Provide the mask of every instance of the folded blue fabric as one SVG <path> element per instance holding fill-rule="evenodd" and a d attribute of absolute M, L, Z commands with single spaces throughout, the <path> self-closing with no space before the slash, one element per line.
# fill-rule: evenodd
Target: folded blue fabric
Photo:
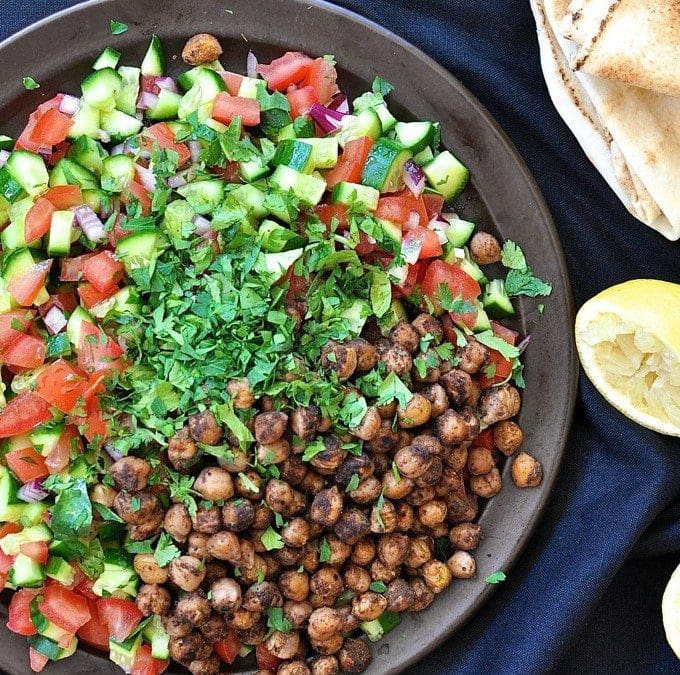
<path fill-rule="evenodd" d="M 680 442 L 637 427 L 610 407 L 583 377 L 566 460 L 543 520 L 524 555 L 490 602 L 461 632 L 410 672 L 414 673 L 501 674 L 568 673 L 621 674 L 680 672 L 679 664 L 663 639 L 659 605 L 666 577 L 680 560 Z M 529 2 L 505 0 L 343 0 L 339 3 L 384 25 L 424 50 L 459 78 L 487 106 L 516 145 L 538 181 L 556 221 L 568 261 L 578 306 L 605 287 L 633 278 L 650 277 L 680 282 L 679 243 L 671 244 L 632 218 L 597 174 L 553 108 L 543 82 Z M 2 0 L 2 37 L 53 11 L 75 4 L 66 0 L 33 0 L 23 4 Z"/>

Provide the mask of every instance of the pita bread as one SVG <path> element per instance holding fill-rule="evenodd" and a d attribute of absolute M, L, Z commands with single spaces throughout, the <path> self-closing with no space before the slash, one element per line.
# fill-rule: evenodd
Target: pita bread
<path fill-rule="evenodd" d="M 680 0 L 657 0 L 650 2 L 643 0 L 573 0 L 568 7 L 562 33 L 580 46 L 571 59 L 572 69 L 577 70 L 674 96 L 680 96 L 680 77 L 678 71 L 680 63 Z"/>
<path fill-rule="evenodd" d="M 559 33 L 569 6 L 569 0 L 530 0 L 537 23 L 542 67 L 553 103 L 582 146 L 586 154 L 630 212 L 637 218 L 673 241 L 680 238 L 680 101 L 582 73 L 574 73 L 568 64 L 579 46 Z M 585 29 L 585 24 L 579 23 L 582 15 L 577 14 L 574 35 Z M 585 7 L 590 0 L 580 0 L 580 6 Z"/>

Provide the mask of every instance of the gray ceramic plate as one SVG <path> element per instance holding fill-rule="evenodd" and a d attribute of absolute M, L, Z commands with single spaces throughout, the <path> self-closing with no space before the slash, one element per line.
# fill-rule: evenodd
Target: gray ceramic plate
<path fill-rule="evenodd" d="M 220 38 L 225 50 L 223 62 L 228 69 L 243 72 L 248 48 L 263 61 L 289 50 L 303 50 L 313 55 L 334 54 L 339 62 L 342 86 L 352 94 L 365 90 L 377 73 L 397 86 L 390 103 L 398 117 L 440 120 L 443 142 L 472 170 L 472 184 L 456 204 L 461 216 L 522 245 L 537 275 L 552 281 L 555 290 L 540 318 L 534 301 L 521 302 L 516 327 L 533 338 L 526 356 L 526 388 L 521 416 L 527 450 L 542 460 L 545 480 L 538 489 L 520 490 L 513 485 L 505 466 L 503 491 L 486 506 L 481 516 L 485 537 L 476 557 L 479 569 L 476 581 L 457 581 L 423 613 L 406 615 L 401 625 L 374 647 L 373 675 L 401 672 L 462 627 L 494 590 L 483 579 L 496 570 L 509 570 L 528 541 L 552 489 L 565 448 L 576 391 L 577 369 L 571 336 L 573 313 L 570 285 L 560 244 L 543 199 L 521 158 L 488 113 L 456 79 L 421 52 L 393 34 L 355 14 L 315 0 L 202 0 L 199 4 L 176 0 L 95 0 L 47 18 L 0 44 L 0 69 L 3 85 L 0 95 L 0 117 L 3 133 L 17 133 L 36 104 L 60 91 L 75 92 L 96 55 L 109 43 L 124 53 L 125 63 L 139 63 L 151 31 L 160 34 L 170 54 L 178 55 L 185 39 L 196 32 L 211 32 Z M 28 672 L 26 640 L 9 633 L 1 620 L 0 670 L 17 675 Z M 101 657 L 81 651 L 75 657 L 49 667 L 49 673 L 120 673 L 119 669 Z M 131 30 L 119 37 L 109 35 L 109 19 L 126 22 Z M 29 74 L 42 84 L 38 91 L 26 92 L 20 78 Z M 179 67 L 179 58 L 170 58 L 171 72 Z"/>

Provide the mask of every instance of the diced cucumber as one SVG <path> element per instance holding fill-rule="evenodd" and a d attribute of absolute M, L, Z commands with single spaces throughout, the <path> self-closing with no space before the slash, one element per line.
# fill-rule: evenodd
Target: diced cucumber
<path fill-rule="evenodd" d="M 101 111 L 83 101 L 80 108 L 72 118 L 73 123 L 66 136 L 70 139 L 74 139 L 84 135 L 97 140 L 101 137 L 100 122 Z"/>
<path fill-rule="evenodd" d="M 90 312 L 93 317 L 100 319 L 104 319 L 110 314 L 124 314 L 139 315 L 141 306 L 140 298 L 131 286 L 126 286 L 111 297 L 96 305 L 91 308 Z"/>
<path fill-rule="evenodd" d="M 43 585 L 45 576 L 43 568 L 35 560 L 20 552 L 16 556 L 7 578 L 10 583 L 17 587 L 38 588 Z"/>
<path fill-rule="evenodd" d="M 251 184 L 247 183 L 239 186 L 230 192 L 230 195 L 238 201 L 243 206 L 247 209 L 248 215 L 252 220 L 259 220 L 269 214 L 268 210 L 264 205 L 266 195 L 262 190 Z"/>
<path fill-rule="evenodd" d="M 9 136 L 0 133 L 0 150 L 12 150 L 15 144 L 15 140 Z"/>
<path fill-rule="evenodd" d="M 25 195 L 25 192 L 22 186 L 13 176 L 10 172 L 8 167 L 5 165 L 0 168 L 0 197 L 10 204 L 15 202 Z"/>
<path fill-rule="evenodd" d="M 395 130 L 396 140 L 415 154 L 420 152 L 430 145 L 435 135 L 435 127 L 433 123 L 424 121 L 418 122 L 410 122 L 406 123 L 402 122 L 397 123 L 394 128 Z"/>
<path fill-rule="evenodd" d="M 203 121 L 211 116 L 213 104 L 217 96 L 220 92 L 226 91 L 226 85 L 220 76 L 214 71 L 207 68 L 201 68 L 192 87 L 185 93 L 180 102 L 177 115 L 181 119 L 185 119 L 193 112 L 197 112 L 199 120 Z"/>
<path fill-rule="evenodd" d="M 29 195 L 33 196 L 44 192 L 47 188 L 49 177 L 45 163 L 43 159 L 40 155 L 23 150 L 15 150 L 10 155 L 5 165 L 14 179 L 16 180 Z"/>
<path fill-rule="evenodd" d="M 68 320 L 66 331 L 70 341 L 77 353 L 80 343 L 83 322 L 94 323 L 94 320 L 86 310 L 79 306 L 74 309 L 74 310 Z"/>
<path fill-rule="evenodd" d="M 408 321 L 408 314 L 404 305 L 401 299 L 393 298 L 391 302 L 388 310 L 379 320 L 379 324 L 381 331 L 384 336 L 388 335 L 392 328 L 402 321 Z"/>
<path fill-rule="evenodd" d="M 57 333 L 59 334 L 49 336 L 46 341 L 46 358 L 57 358 L 70 355 L 71 353 L 71 349 L 68 337 L 65 333 Z"/>
<path fill-rule="evenodd" d="M 488 330 L 491 330 L 492 327 L 488 316 L 481 303 L 477 303 L 477 307 L 478 311 L 475 324 L 472 328 L 473 332 L 480 332 Z"/>
<path fill-rule="evenodd" d="M 122 87 L 123 81 L 119 73 L 109 66 L 96 71 L 87 76 L 82 82 L 81 87 L 84 101 L 89 105 L 95 108 L 103 110 L 112 110 L 115 106 L 115 97 Z"/>
<path fill-rule="evenodd" d="M 270 219 L 266 219 L 262 221 L 258 230 L 258 236 L 261 242 L 262 249 L 268 252 L 272 252 L 276 253 L 301 247 L 305 245 L 306 239 L 290 229 L 285 227 Z"/>
<path fill-rule="evenodd" d="M 138 268 L 147 267 L 156 256 L 163 244 L 163 239 L 160 231 L 156 230 L 135 232 L 119 239 L 116 245 L 116 255 L 123 263 L 128 274 L 133 270 Z"/>
<path fill-rule="evenodd" d="M 161 41 L 157 35 L 153 34 L 141 65 L 141 75 L 161 77 L 165 70 L 165 52 Z"/>
<path fill-rule="evenodd" d="M 377 112 L 374 109 L 368 108 L 355 115 L 347 115 L 342 121 L 342 127 L 335 135 L 343 148 L 348 141 L 367 136 L 374 140 L 379 139 L 383 130 L 380 118 Z"/>
<path fill-rule="evenodd" d="M 258 158 L 247 162 L 239 162 L 239 173 L 246 183 L 251 183 L 260 179 L 267 175 L 270 171 L 270 170 L 266 163 L 262 159 Z"/>
<path fill-rule="evenodd" d="M 37 239 L 32 243 L 27 245 L 25 239 L 25 216 L 33 205 L 33 201 L 30 197 L 17 202 L 10 207 L 9 215 L 11 222 L 2 232 L 0 236 L 2 246 L 5 251 L 26 247 L 33 248 L 39 248 L 41 245 L 41 239 Z"/>
<path fill-rule="evenodd" d="M 99 178 L 90 170 L 82 166 L 73 160 L 65 157 L 59 160 L 52 170 L 50 177 L 50 186 L 67 185 L 78 185 L 84 190 L 95 190 L 100 188 Z"/>
<path fill-rule="evenodd" d="M 368 302 L 358 298 L 353 301 L 351 305 L 341 313 L 342 317 L 348 323 L 348 329 L 352 335 L 356 336 L 360 334 L 367 320 L 372 314 L 371 308 Z"/>
<path fill-rule="evenodd" d="M 434 153 L 430 146 L 426 147 L 426 148 L 414 155 L 413 159 L 418 165 L 422 166 L 427 163 L 434 159 Z"/>
<path fill-rule="evenodd" d="M 151 654 L 154 659 L 169 659 L 169 637 L 162 624 L 160 616 L 154 614 L 151 619 L 144 629 L 143 634 L 144 638 L 151 643 Z"/>
<path fill-rule="evenodd" d="M 24 506 L 20 516 L 19 521 L 22 525 L 26 527 L 38 524 L 43 522 L 45 513 L 46 513 L 48 506 L 45 502 L 34 502 Z"/>
<path fill-rule="evenodd" d="M 384 237 L 390 240 L 397 245 L 401 245 L 402 239 L 402 230 L 400 226 L 390 221 L 383 219 L 377 219 L 377 221 Z"/>
<path fill-rule="evenodd" d="M 52 660 L 61 660 L 70 657 L 75 651 L 77 647 L 78 641 L 74 636 L 66 648 L 62 648 L 54 641 L 42 635 L 34 635 L 27 638 L 30 646 L 36 651 Z"/>
<path fill-rule="evenodd" d="M 13 556 L 18 554 L 22 545 L 27 543 L 42 542 L 49 543 L 52 539 L 52 534 L 49 528 L 43 523 L 31 527 L 25 528 L 19 532 L 5 535 L 0 541 L 0 549 L 7 555 Z"/>
<path fill-rule="evenodd" d="M 284 165 L 303 173 L 309 173 L 313 170 L 312 157 L 312 145 L 296 139 L 294 140 L 284 140 L 279 143 L 271 163 L 275 166 Z"/>
<path fill-rule="evenodd" d="M 187 71 L 182 72 L 177 78 L 177 83 L 185 92 L 189 90 L 195 83 L 199 74 L 200 70 L 207 66 L 199 66 L 191 69 Z"/>
<path fill-rule="evenodd" d="M 484 289 L 483 300 L 484 309 L 490 314 L 496 318 L 503 318 L 511 316 L 515 313 L 511 300 L 506 291 L 502 279 L 492 279 Z"/>
<path fill-rule="evenodd" d="M 334 186 L 331 197 L 331 203 L 355 204 L 359 204 L 369 211 L 373 211 L 377 208 L 380 195 L 379 191 L 372 187 L 355 183 L 343 182 L 339 182 Z"/>
<path fill-rule="evenodd" d="M 109 646 L 110 650 L 109 657 L 111 661 L 123 669 L 124 672 L 129 673 L 135 660 L 135 657 L 142 643 L 142 635 L 140 634 L 127 639 L 124 643 L 119 643 L 112 639 L 109 640 Z"/>
<path fill-rule="evenodd" d="M 465 188 L 469 179 L 469 171 L 450 151 L 443 151 L 437 155 L 434 159 L 422 167 L 429 184 L 448 201 L 458 196 Z"/>
<path fill-rule="evenodd" d="M 158 98 L 157 103 L 146 111 L 147 118 L 151 120 L 166 120 L 176 118 L 178 113 L 180 103 L 182 97 L 178 94 L 172 91 L 165 89 L 161 89 Z"/>
<path fill-rule="evenodd" d="M 285 110 L 278 108 L 261 111 L 261 126 L 264 132 L 271 137 L 276 137 L 282 129 L 292 124 L 292 120 L 290 114 Z"/>
<path fill-rule="evenodd" d="M 117 597 L 124 595 L 130 597 L 135 597 L 139 583 L 139 578 L 136 572 L 132 568 L 109 562 L 104 562 L 104 570 L 94 583 L 92 589 L 95 594 L 101 597 L 107 597 L 115 593 Z"/>
<path fill-rule="evenodd" d="M 13 280 L 20 278 L 35 265 L 35 261 L 31 253 L 27 248 L 23 247 L 12 251 L 4 256 L 2 270 L 2 278 L 8 284 Z"/>
<path fill-rule="evenodd" d="M 101 113 L 101 128 L 108 133 L 113 142 L 119 142 L 136 135 L 142 129 L 142 122 L 135 117 L 127 114 L 118 110 L 112 110 Z"/>
<path fill-rule="evenodd" d="M 121 53 L 111 47 L 106 47 L 103 51 L 97 58 L 93 64 L 92 68 L 95 70 L 100 70 L 104 68 L 110 68 L 115 69 L 117 66 L 121 56 Z"/>
<path fill-rule="evenodd" d="M 54 642 L 59 643 L 67 638 L 70 640 L 72 634 L 51 622 L 39 611 L 38 604 L 38 599 L 36 596 L 30 603 L 30 617 L 33 624 L 39 635 L 46 637 Z"/>
<path fill-rule="evenodd" d="M 304 253 L 304 249 L 301 248 L 277 253 L 261 253 L 258 257 L 255 267 L 256 270 L 272 276 L 276 280 L 280 279 L 288 270 Z"/>
<path fill-rule="evenodd" d="M 383 134 L 387 133 L 393 129 L 397 123 L 396 119 L 389 110 L 386 104 L 382 103 L 374 108 L 380 120 Z"/>
<path fill-rule="evenodd" d="M 475 227 L 474 223 L 460 219 L 456 215 L 448 213 L 441 213 L 442 217 L 450 224 L 446 231 L 448 241 L 456 248 L 460 248 L 464 246 L 470 238 Z"/>
<path fill-rule="evenodd" d="M 315 138 L 300 139 L 300 142 L 311 145 L 312 149 L 311 158 L 311 164 L 314 169 L 328 169 L 333 167 L 337 164 L 338 158 L 338 142 L 337 138 L 331 137 Z"/>
<path fill-rule="evenodd" d="M 205 180 L 192 182 L 177 189 L 177 192 L 189 203 L 196 213 L 201 214 L 208 214 L 215 210 L 222 200 L 224 196 L 225 183 L 220 180 Z"/>
<path fill-rule="evenodd" d="M 122 79 L 122 85 L 116 95 L 115 100 L 117 109 L 129 115 L 134 116 L 136 109 L 136 105 L 139 94 L 141 69 L 134 67 L 122 66 L 118 68 L 118 72 Z"/>
<path fill-rule="evenodd" d="M 48 423 L 50 424 L 40 426 L 33 430 L 29 434 L 30 442 L 41 455 L 46 456 L 55 448 L 63 431 L 64 425 L 60 424 Z M 69 339 L 65 333 L 61 333 L 57 336 Z"/>
<path fill-rule="evenodd" d="M 383 193 L 396 192 L 403 186 L 403 168 L 406 161 L 411 158 L 411 152 L 399 143 L 387 138 L 380 138 L 372 146 L 362 171 L 361 180 L 362 184 L 372 187 Z"/>
<path fill-rule="evenodd" d="M 134 178 L 135 174 L 135 166 L 133 158 L 127 155 L 121 154 L 108 156 L 103 161 L 103 169 L 101 177 L 101 182 L 102 188 L 108 192 L 121 192 L 127 189 Z"/>
<path fill-rule="evenodd" d="M 47 253 L 51 256 L 67 256 L 69 253 L 73 234 L 74 212 L 69 210 L 67 211 L 56 211 L 53 213 L 47 239 Z"/>
<path fill-rule="evenodd" d="M 91 208 L 95 213 L 99 213 L 102 209 L 102 205 L 110 203 L 109 197 L 103 190 L 97 189 L 85 189 L 87 190 L 82 190 L 83 202 Z"/>
<path fill-rule="evenodd" d="M 68 150 L 66 156 L 97 175 L 101 175 L 103 167 L 103 159 L 109 155 L 99 142 L 88 136 L 83 135 L 77 138 Z"/>
<path fill-rule="evenodd" d="M 300 138 L 315 138 L 315 132 L 314 123 L 306 116 L 300 116 L 292 123 L 280 129 L 276 137 L 277 142 L 281 142 L 282 140 Z"/>
<path fill-rule="evenodd" d="M 192 224 L 192 220 L 197 213 L 185 199 L 178 199 L 169 203 L 166 207 L 161 224 L 161 228 L 170 236 L 177 239 L 182 239 L 186 237 L 186 232 L 193 232 L 194 228 Z"/>
<path fill-rule="evenodd" d="M 19 488 L 19 484 L 6 466 L 0 466 L 0 522 L 18 522 L 23 514 L 26 503 L 17 498 L 17 493 Z"/>
<path fill-rule="evenodd" d="M 311 175 L 307 175 L 294 170 L 286 166 L 280 165 L 276 169 L 269 180 L 271 184 L 284 192 L 292 191 L 295 196 L 306 206 L 314 206 L 320 202 L 326 189 L 326 181 Z"/>
<path fill-rule="evenodd" d="M 445 262 L 459 265 L 462 270 L 482 285 L 489 282 L 481 268 L 471 258 L 469 252 L 466 248 L 452 248 L 445 257 Z"/>
<path fill-rule="evenodd" d="M 266 86 L 263 80 L 247 77 L 243 77 L 242 81 L 241 81 L 237 95 L 242 98 L 257 99 L 258 91 Z"/>

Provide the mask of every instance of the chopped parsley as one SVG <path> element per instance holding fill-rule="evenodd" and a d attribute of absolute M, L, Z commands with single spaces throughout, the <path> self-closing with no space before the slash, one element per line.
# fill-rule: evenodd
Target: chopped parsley
<path fill-rule="evenodd" d="M 109 30 L 112 35 L 120 35 L 124 33 L 128 30 L 128 25 L 122 22 L 117 21 L 112 19 L 109 23 Z"/>
<path fill-rule="evenodd" d="M 326 538 L 322 538 L 319 549 L 319 561 L 324 563 L 329 561 L 331 556 L 331 551 L 330 546 Z"/>
<path fill-rule="evenodd" d="M 498 571 L 493 573 L 486 577 L 485 582 L 493 585 L 498 584 L 503 582 L 507 579 L 506 574 L 502 571 Z"/>
<path fill-rule="evenodd" d="M 30 90 L 34 90 L 40 88 L 40 84 L 32 77 L 28 76 L 22 77 L 22 82 L 25 89 Z"/>
<path fill-rule="evenodd" d="M 263 533 L 260 538 L 263 545 L 267 551 L 275 550 L 284 548 L 284 543 L 279 533 L 278 533 L 270 526 Z"/>

